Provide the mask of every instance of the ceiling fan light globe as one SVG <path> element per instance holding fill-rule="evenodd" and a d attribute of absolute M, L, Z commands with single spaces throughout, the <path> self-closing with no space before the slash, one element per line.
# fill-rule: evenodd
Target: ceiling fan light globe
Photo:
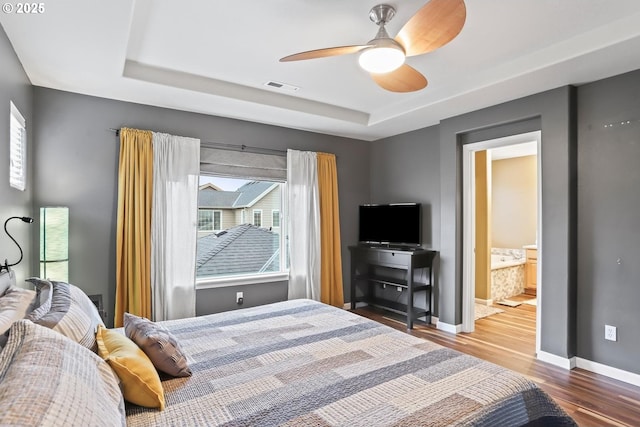
<path fill-rule="evenodd" d="M 394 46 L 386 46 L 384 47 L 374 47 L 364 50 L 359 57 L 359 63 L 362 68 L 371 73 L 381 74 L 390 72 L 398 68 L 404 64 L 405 60 L 405 54 L 401 49 Z"/>

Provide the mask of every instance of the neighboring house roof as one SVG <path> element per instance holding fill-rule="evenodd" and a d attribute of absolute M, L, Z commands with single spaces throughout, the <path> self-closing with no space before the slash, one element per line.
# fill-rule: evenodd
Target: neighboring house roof
<path fill-rule="evenodd" d="M 271 188 L 275 186 L 275 184 L 271 182 L 257 181 L 253 181 L 243 185 L 236 191 L 240 193 L 240 197 L 236 201 L 234 207 L 248 207 L 254 204 L 265 195 L 266 195 Z"/>
<path fill-rule="evenodd" d="M 250 224 L 241 224 L 220 233 L 205 236 L 198 238 L 196 272 L 197 277 L 214 276 L 224 274 L 236 274 L 279 271 L 279 258 L 273 254 L 279 254 L 279 235 L 270 231 Z"/>
<path fill-rule="evenodd" d="M 239 196 L 238 192 L 224 191 L 218 191 L 210 188 L 200 189 L 198 196 L 198 206 L 202 208 L 232 208 Z"/>
<path fill-rule="evenodd" d="M 223 191 L 222 188 L 219 187 L 212 183 L 206 183 L 201 185 L 200 184 L 199 189 L 202 190 L 207 188 L 212 189 L 218 191 Z"/>
<path fill-rule="evenodd" d="M 212 188 L 203 186 L 199 188 L 198 205 L 201 208 L 237 208 L 250 207 L 267 194 L 277 184 L 269 182 L 257 181 L 253 181 L 245 184 L 235 191 L 217 191 Z"/>

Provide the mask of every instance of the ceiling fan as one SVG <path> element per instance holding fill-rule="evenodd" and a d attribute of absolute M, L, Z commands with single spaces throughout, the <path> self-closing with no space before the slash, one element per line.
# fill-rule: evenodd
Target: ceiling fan
<path fill-rule="evenodd" d="M 404 62 L 406 57 L 424 54 L 440 48 L 458 35 L 464 25 L 466 17 L 466 8 L 463 0 L 431 0 L 415 13 L 402 28 L 395 38 L 390 38 L 384 26 L 395 16 L 395 8 L 386 4 L 380 4 L 373 7 L 368 16 L 379 28 L 376 37 L 364 45 L 341 46 L 301 52 L 281 58 L 280 62 L 296 61 L 342 55 L 360 52 L 359 63 L 365 70 L 369 71 L 372 78 L 380 87 L 393 92 L 410 92 L 420 90 L 427 86 L 427 79 L 418 71 Z"/>

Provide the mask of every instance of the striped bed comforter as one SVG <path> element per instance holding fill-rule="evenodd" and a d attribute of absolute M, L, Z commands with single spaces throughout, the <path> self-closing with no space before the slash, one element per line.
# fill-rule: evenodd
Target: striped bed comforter
<path fill-rule="evenodd" d="M 518 374 L 498 366 L 401 332 L 346 311 L 308 300 L 295 300 L 201 317 L 163 322 L 178 339 L 189 359 L 193 376 L 163 381 L 167 409 L 160 411 L 129 405 L 126 409 L 128 426 L 170 425 L 175 426 L 395 426 L 556 426 L 575 425 L 574 421 L 532 382 Z"/>

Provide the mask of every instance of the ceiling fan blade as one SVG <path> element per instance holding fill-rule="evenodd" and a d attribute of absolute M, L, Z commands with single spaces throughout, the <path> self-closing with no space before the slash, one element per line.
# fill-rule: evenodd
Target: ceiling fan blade
<path fill-rule="evenodd" d="M 294 54 L 284 57 L 279 60 L 281 62 L 304 60 L 349 54 L 357 52 L 371 46 L 365 45 L 354 45 L 352 46 L 344 46 L 320 49 L 302 52 Z"/>
<path fill-rule="evenodd" d="M 395 39 L 399 43 L 405 48 L 406 56 L 413 56 L 430 52 L 443 46 L 457 36 L 463 28 L 466 17 L 466 7 L 463 0 L 431 0 L 418 11 L 402 28 Z"/>
<path fill-rule="evenodd" d="M 383 74 L 379 74 L 371 73 L 371 76 L 378 85 L 384 89 L 394 92 L 409 92 L 421 90 L 426 87 L 428 83 L 426 78 L 422 74 L 412 67 L 404 63 L 401 67 L 391 72 Z"/>

